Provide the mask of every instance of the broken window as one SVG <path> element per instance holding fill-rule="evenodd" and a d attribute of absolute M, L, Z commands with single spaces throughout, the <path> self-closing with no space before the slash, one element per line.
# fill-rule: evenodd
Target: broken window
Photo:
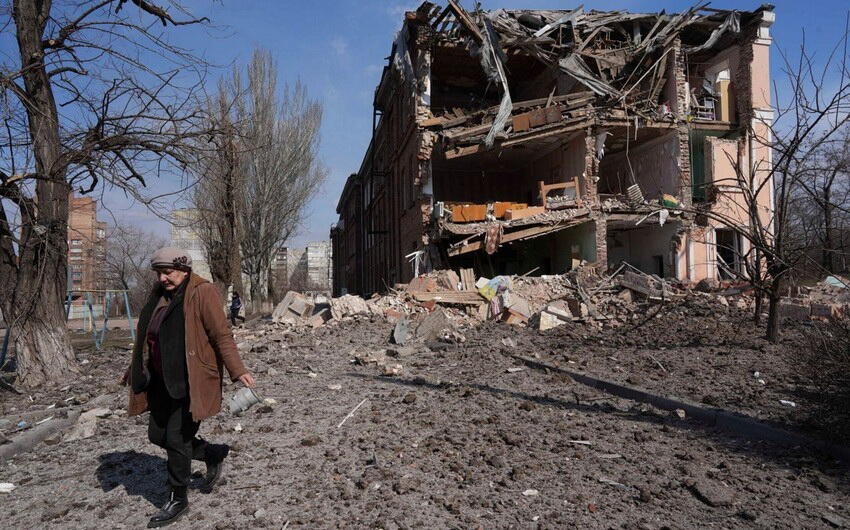
<path fill-rule="evenodd" d="M 718 277 L 723 280 L 730 280 L 740 278 L 744 270 L 742 256 L 742 238 L 740 233 L 731 229 L 715 229 L 716 243 L 716 251 L 718 271 Z"/>

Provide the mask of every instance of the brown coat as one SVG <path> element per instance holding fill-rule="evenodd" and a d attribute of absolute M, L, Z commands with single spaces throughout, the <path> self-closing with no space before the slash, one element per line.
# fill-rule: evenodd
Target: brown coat
<path fill-rule="evenodd" d="M 221 408 L 223 367 L 226 367 L 233 382 L 247 371 L 240 357 L 224 312 L 222 300 L 216 288 L 206 280 L 191 272 L 186 289 L 184 299 L 186 364 L 189 384 L 190 409 L 194 422 L 217 414 Z M 128 415 L 133 416 L 148 411 L 147 392 L 134 393 L 131 380 Z M 146 358 L 145 346 L 147 330 L 137 329 L 136 340 L 133 351 L 133 358 Z"/>

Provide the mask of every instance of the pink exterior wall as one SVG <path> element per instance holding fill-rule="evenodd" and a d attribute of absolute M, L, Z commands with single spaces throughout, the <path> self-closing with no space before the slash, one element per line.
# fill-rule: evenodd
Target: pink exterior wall
<path fill-rule="evenodd" d="M 773 212 L 773 182 L 768 182 L 771 153 L 769 148 L 771 107 L 769 64 L 770 39 L 767 24 L 759 30 L 758 37 L 752 42 L 717 55 L 717 63 L 722 65 L 727 60 L 735 90 L 743 135 L 739 140 L 708 139 L 706 151 L 706 179 L 716 186 L 718 193 L 709 216 L 709 227 L 693 227 L 685 239 L 687 264 L 685 277 L 693 281 L 717 277 L 716 228 L 748 227 L 750 220 L 747 204 L 736 173 L 735 162 L 739 165 L 743 179 L 749 186 L 750 172 L 754 172 L 752 186 L 760 190 L 755 198 L 759 219 L 763 226 L 771 227 Z M 741 251 L 746 253 L 750 245 L 745 240 Z"/>
<path fill-rule="evenodd" d="M 762 109 L 771 109 L 771 87 L 769 69 L 769 54 L 770 46 L 763 44 L 753 44 L 752 47 L 753 60 L 751 64 L 751 88 L 750 92 L 753 108 Z"/>

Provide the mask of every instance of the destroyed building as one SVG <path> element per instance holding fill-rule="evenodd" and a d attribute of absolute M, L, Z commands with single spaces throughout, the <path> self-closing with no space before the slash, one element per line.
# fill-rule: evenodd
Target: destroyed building
<path fill-rule="evenodd" d="M 765 185 L 755 201 L 745 202 L 735 168 L 765 168 L 771 157 L 766 143 L 772 118 L 769 71 L 770 28 L 776 18 L 769 4 L 752 11 L 715 10 L 700 5 L 679 14 L 647 14 L 585 10 L 504 10 L 467 12 L 454 0 L 443 6 L 427 2 L 406 15 L 374 95 L 373 134 L 359 170 L 348 178 L 336 208 L 340 219 L 331 230 L 334 259 L 334 292 L 367 293 L 382 291 L 430 269 L 472 267 L 485 274 L 563 273 L 586 261 L 605 269 L 624 261 L 646 273 L 683 280 L 722 279 L 743 271 L 748 249 L 740 230 L 748 223 L 747 207 L 754 207 L 767 221 L 773 208 L 772 185 Z M 704 212 L 716 211 L 741 221 L 737 226 L 723 225 Z"/>

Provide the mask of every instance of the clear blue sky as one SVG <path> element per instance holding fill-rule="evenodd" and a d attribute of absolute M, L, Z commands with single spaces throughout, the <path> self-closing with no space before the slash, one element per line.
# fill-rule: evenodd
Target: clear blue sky
<path fill-rule="evenodd" d="M 245 64 L 255 46 L 269 48 L 277 60 L 282 84 L 299 79 L 306 84 L 311 95 L 325 104 L 321 140 L 321 156 L 330 173 L 323 191 L 311 202 L 304 226 L 291 245 L 300 246 L 308 241 L 327 238 L 330 226 L 336 219 L 335 206 L 346 177 L 358 169 L 370 138 L 373 91 L 390 50 L 394 33 L 399 29 L 405 11 L 415 9 L 421 1 L 329 0 L 298 1 L 259 0 L 190 0 L 185 3 L 195 14 L 208 16 L 216 28 L 211 31 L 188 27 L 169 28 L 175 42 L 224 67 L 236 62 Z M 776 47 L 792 50 L 799 46 L 804 27 L 810 47 L 823 57 L 844 31 L 847 2 L 834 0 L 808 2 L 783 0 L 776 3 L 777 20 L 772 30 L 775 41 L 772 62 L 774 76 L 778 76 Z M 638 12 L 681 11 L 691 6 L 693 2 L 671 1 L 628 1 L 586 0 L 585 9 L 624 9 Z M 570 9 L 581 3 L 550 0 L 483 0 L 483 9 Z M 121 218 L 166 234 L 168 225 L 135 206 Z M 759 2 L 719 1 L 711 4 L 713 8 L 753 10 L 759 6 Z M 108 195 L 105 201 L 118 211 L 126 205 Z M 462 0 L 464 7 L 472 10 L 472 0 Z M 445 5 L 445 0 L 435 0 L 437 4 Z"/>

